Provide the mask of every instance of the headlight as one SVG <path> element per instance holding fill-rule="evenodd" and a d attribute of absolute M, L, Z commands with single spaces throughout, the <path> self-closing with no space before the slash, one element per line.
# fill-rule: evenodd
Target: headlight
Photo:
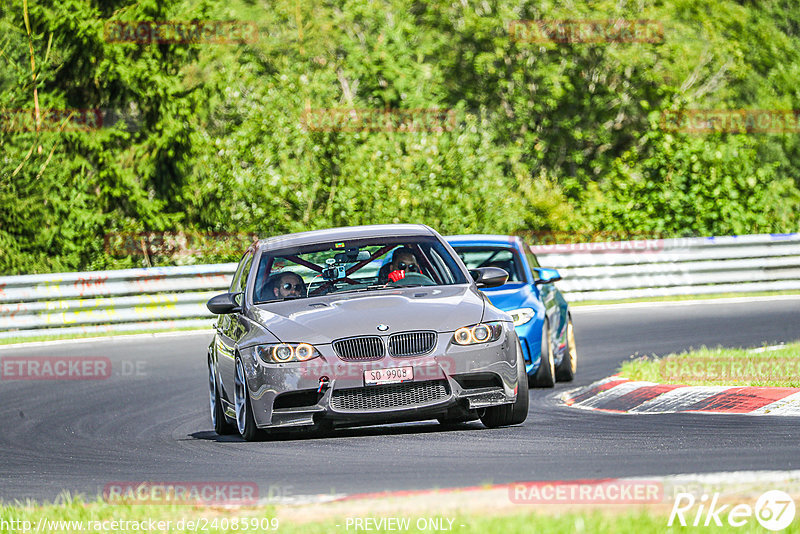
<path fill-rule="evenodd" d="M 467 345 L 491 342 L 499 339 L 502 333 L 502 322 L 492 322 L 490 323 L 482 323 L 472 326 L 459 328 L 454 334 L 453 339 L 454 343 L 460 345 Z"/>
<path fill-rule="evenodd" d="M 521 308 L 517 309 L 511 310 L 507 312 L 512 318 L 514 326 L 517 326 L 525 324 L 535 317 L 535 310 L 531 308 Z"/>
<path fill-rule="evenodd" d="M 311 345 L 306 343 L 292 344 L 281 343 L 281 344 L 260 345 L 256 347 L 256 351 L 261 360 L 266 363 L 281 363 L 306 361 L 320 356 L 320 353 Z"/>

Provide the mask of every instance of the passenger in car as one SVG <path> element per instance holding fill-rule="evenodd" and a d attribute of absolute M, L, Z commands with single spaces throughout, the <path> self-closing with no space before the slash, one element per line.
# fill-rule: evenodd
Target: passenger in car
<path fill-rule="evenodd" d="M 393 252 L 392 259 L 390 263 L 382 267 L 379 274 L 379 281 L 384 282 L 391 281 L 396 282 L 404 278 L 406 273 L 411 272 L 416 273 L 420 273 L 419 264 L 413 251 L 407 247 L 402 247 L 397 249 Z"/>
<path fill-rule="evenodd" d="M 304 282 L 300 276 L 292 272 L 279 272 L 271 276 L 267 283 L 266 289 L 265 293 L 269 299 L 276 298 L 281 299 L 302 297 L 306 296 L 306 287 Z"/>

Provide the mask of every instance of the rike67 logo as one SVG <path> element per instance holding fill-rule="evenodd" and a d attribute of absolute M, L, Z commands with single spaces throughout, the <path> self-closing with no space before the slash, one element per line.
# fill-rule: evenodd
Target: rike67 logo
<path fill-rule="evenodd" d="M 794 500 L 786 493 L 779 490 L 772 490 L 766 492 L 759 497 L 753 506 L 744 503 L 734 504 L 719 504 L 719 493 L 714 493 L 710 500 L 708 494 L 703 494 L 698 500 L 692 493 L 677 493 L 667 526 L 672 526 L 676 519 L 681 526 L 705 526 L 723 526 L 724 521 L 731 527 L 740 527 L 745 525 L 754 517 L 762 527 L 772 531 L 779 531 L 788 527 L 794 519 L 796 510 Z"/>

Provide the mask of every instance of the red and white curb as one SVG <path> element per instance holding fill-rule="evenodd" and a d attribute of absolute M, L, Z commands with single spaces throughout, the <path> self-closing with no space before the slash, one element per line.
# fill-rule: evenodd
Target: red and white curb
<path fill-rule="evenodd" d="M 666 413 L 705 413 L 767 415 L 800 416 L 800 388 L 721 386 L 693 386 L 660 384 L 642 381 L 634 381 L 615 375 L 581 388 L 574 389 L 563 394 L 560 398 L 566 405 L 579 408 L 618 413 L 641 414 Z"/>

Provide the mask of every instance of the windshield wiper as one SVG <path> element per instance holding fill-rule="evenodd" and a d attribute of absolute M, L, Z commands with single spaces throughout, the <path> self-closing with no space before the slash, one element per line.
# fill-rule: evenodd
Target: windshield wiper
<path fill-rule="evenodd" d="M 385 289 L 389 287 L 390 287 L 387 282 L 386 284 L 375 284 L 367 286 L 367 290 L 378 289 Z"/>
<path fill-rule="evenodd" d="M 333 291 L 326 294 L 329 295 L 335 295 L 347 293 L 358 292 L 364 292 L 369 290 L 369 288 L 365 288 L 361 287 L 363 288 L 356 288 L 338 291 Z"/>
<path fill-rule="evenodd" d="M 389 289 L 397 286 L 391 286 L 387 284 L 374 284 L 369 286 L 350 289 L 341 291 L 337 291 L 333 293 L 328 294 L 336 294 L 356 292 L 365 292 L 373 290 Z"/>
<path fill-rule="evenodd" d="M 393 285 L 388 284 L 376 284 L 363 287 L 344 290 L 340 291 L 336 291 L 328 293 L 329 295 L 338 294 L 350 293 L 355 292 L 365 292 L 373 290 L 393 289 L 402 288 L 419 287 L 423 285 L 418 283 L 405 285 L 399 284 L 391 284 Z"/>

